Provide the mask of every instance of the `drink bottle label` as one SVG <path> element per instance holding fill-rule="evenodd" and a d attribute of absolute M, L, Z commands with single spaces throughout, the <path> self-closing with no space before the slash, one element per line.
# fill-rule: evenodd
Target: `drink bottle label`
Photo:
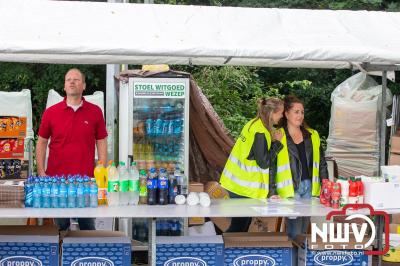
<path fill-rule="evenodd" d="M 120 181 L 120 191 L 123 192 L 128 192 L 129 190 L 129 180 L 122 180 L 124 181 Z"/>
<path fill-rule="evenodd" d="M 132 192 L 138 192 L 139 190 L 139 180 L 129 180 L 129 191 Z"/>
<path fill-rule="evenodd" d="M 108 181 L 108 192 L 119 192 L 119 181 Z"/>

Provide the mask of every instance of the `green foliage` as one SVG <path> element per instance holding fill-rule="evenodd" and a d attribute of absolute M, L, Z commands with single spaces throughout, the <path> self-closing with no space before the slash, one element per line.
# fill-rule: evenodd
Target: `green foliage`
<path fill-rule="evenodd" d="M 192 72 L 195 79 L 199 86 L 212 104 L 215 110 L 219 115 L 233 136 L 237 137 L 245 123 L 256 115 L 256 100 L 261 97 L 277 96 L 279 91 L 275 89 L 267 90 L 263 89 L 258 75 L 255 68 L 245 67 L 236 67 L 226 66 L 224 67 L 198 67 Z"/>

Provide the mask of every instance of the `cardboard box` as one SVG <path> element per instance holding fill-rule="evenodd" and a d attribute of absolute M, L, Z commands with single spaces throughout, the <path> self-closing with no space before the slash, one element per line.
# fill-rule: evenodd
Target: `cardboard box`
<path fill-rule="evenodd" d="M 389 223 L 389 233 L 394 234 L 400 234 L 400 224 L 391 223 L 390 225 Z"/>
<path fill-rule="evenodd" d="M 189 185 L 189 192 L 204 192 L 204 184 L 197 182 L 190 182 Z M 188 221 L 189 225 L 201 225 L 205 223 L 205 218 L 203 217 L 190 217 Z"/>
<path fill-rule="evenodd" d="M 372 266 L 372 257 L 365 255 L 363 250 L 351 250 L 337 249 L 327 250 L 311 249 L 310 245 L 310 235 L 301 235 L 296 238 L 295 242 L 298 247 L 298 266 L 309 266 L 332 265 L 341 265 L 364 266 Z M 338 243 L 338 247 L 341 245 Z"/>
<path fill-rule="evenodd" d="M 223 235 L 225 248 L 224 251 L 225 255 L 224 261 L 224 265 L 272 265 L 289 266 L 293 265 L 293 247 L 292 243 L 284 233 L 226 233 Z"/>
<path fill-rule="evenodd" d="M 393 214 L 391 217 L 391 223 L 396 224 L 400 224 L 400 214 Z"/>
<path fill-rule="evenodd" d="M 121 232 L 111 231 L 69 231 L 63 239 L 62 248 L 62 257 L 61 266 L 96 265 L 108 265 L 131 266 L 131 240 Z"/>
<path fill-rule="evenodd" d="M 0 265 L 16 265 L 51 266 L 58 265 L 59 259 L 59 235 L 56 227 L 42 226 L 0 226 Z"/>
<path fill-rule="evenodd" d="M 205 186 L 204 191 L 209 194 L 210 198 L 215 199 L 229 199 L 229 194 L 225 189 L 221 187 L 219 183 L 215 181 L 209 181 L 211 182 L 207 182 Z M 229 227 L 231 223 L 231 218 L 225 217 L 219 217 L 217 218 L 210 218 L 213 223 L 223 232 L 225 232 Z"/>
<path fill-rule="evenodd" d="M 400 154 L 394 153 L 390 153 L 389 156 L 389 165 L 400 165 Z"/>
<path fill-rule="evenodd" d="M 204 184 L 197 182 L 190 182 L 189 185 L 189 192 L 204 192 Z"/>
<path fill-rule="evenodd" d="M 381 182 L 364 182 L 364 203 L 367 203 L 371 205 L 376 209 L 400 208 L 400 183 L 386 182 L 387 183 Z"/>
<path fill-rule="evenodd" d="M 186 236 L 173 236 L 169 237 L 157 237 L 156 242 L 156 252 L 157 260 L 156 265 L 163 266 L 186 265 L 224 265 L 224 248 L 222 236 L 198 236 L 194 237 Z"/>
<path fill-rule="evenodd" d="M 249 227 L 248 232 L 275 232 L 277 231 L 278 219 L 279 218 L 273 217 L 253 217 L 251 223 Z"/>
<path fill-rule="evenodd" d="M 27 121 L 26 117 L 16 117 L 4 116 L 0 116 L 0 137 L 3 138 L 25 138 L 26 136 L 26 131 Z"/>
<path fill-rule="evenodd" d="M 391 137 L 390 142 L 390 152 L 395 153 L 400 153 L 400 132 L 398 132 L 400 131 L 396 132 L 396 134 Z"/>
<path fill-rule="evenodd" d="M 114 218 L 95 218 L 95 226 L 96 230 L 104 230 L 113 231 L 114 223 Z"/>
<path fill-rule="evenodd" d="M 29 165 L 28 161 L 24 161 L 19 159 L 0 159 L 0 179 L 25 179 L 27 178 Z"/>
<path fill-rule="evenodd" d="M 24 159 L 24 139 L 22 138 L 16 139 L 18 138 L 9 138 L 5 139 L 0 139 L 0 159 Z"/>
<path fill-rule="evenodd" d="M 215 181 L 209 181 L 211 182 L 207 182 L 205 186 L 204 191 L 209 194 L 210 198 L 215 199 L 229 199 L 229 193 L 222 187 L 221 187 L 219 183 Z"/>

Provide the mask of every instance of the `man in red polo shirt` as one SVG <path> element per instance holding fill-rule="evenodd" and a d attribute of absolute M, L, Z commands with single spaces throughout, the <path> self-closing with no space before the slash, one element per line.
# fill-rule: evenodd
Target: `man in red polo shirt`
<path fill-rule="evenodd" d="M 50 107 L 44 112 L 39 130 L 39 135 L 36 147 L 36 154 L 38 176 L 73 175 L 78 174 L 92 177 L 95 164 L 95 147 L 97 145 L 98 159 L 104 162 L 107 162 L 107 133 L 103 116 L 101 109 L 97 106 L 86 101 L 82 95 L 86 85 L 84 73 L 77 69 L 70 69 L 65 76 L 64 92 L 66 92 L 66 96 L 63 101 Z M 80 218 L 78 220 L 81 230 L 94 230 L 94 220 L 89 218 Z M 69 228 L 69 218 L 55 219 L 61 231 Z M 45 161 L 46 151 L 49 139 L 51 139 L 49 146 L 49 155 L 46 171 L 45 168 Z"/>

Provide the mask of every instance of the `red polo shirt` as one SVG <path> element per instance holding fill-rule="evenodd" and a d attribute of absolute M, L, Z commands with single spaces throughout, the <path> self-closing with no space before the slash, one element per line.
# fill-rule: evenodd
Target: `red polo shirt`
<path fill-rule="evenodd" d="M 50 138 L 49 151 L 49 156 L 47 165 L 46 174 L 51 176 L 58 175 L 78 174 L 83 175 L 93 176 L 95 153 L 95 146 L 96 140 L 107 138 L 107 133 L 103 116 L 101 109 L 97 106 L 88 102 L 82 97 L 83 101 L 82 106 L 75 111 L 67 105 L 66 98 L 61 102 L 50 107 L 44 112 L 39 130 L 39 136 L 46 139 Z"/>

